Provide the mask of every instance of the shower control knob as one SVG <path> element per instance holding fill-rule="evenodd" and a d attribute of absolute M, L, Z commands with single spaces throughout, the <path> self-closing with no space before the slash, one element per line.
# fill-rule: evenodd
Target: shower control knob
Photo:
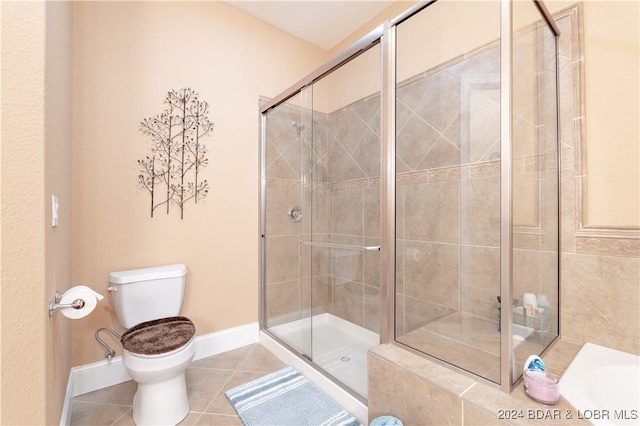
<path fill-rule="evenodd" d="M 301 207 L 297 206 L 293 206 L 295 207 L 290 208 L 287 214 L 290 222 L 295 223 L 300 222 L 302 218 L 302 211 Z"/>

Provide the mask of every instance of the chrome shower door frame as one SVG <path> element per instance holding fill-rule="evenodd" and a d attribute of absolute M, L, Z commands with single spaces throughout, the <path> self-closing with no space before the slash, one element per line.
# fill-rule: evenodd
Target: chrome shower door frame
<path fill-rule="evenodd" d="M 380 25 L 327 63 L 293 85 L 279 95 L 259 107 L 260 143 L 259 152 L 259 241 L 259 321 L 260 331 L 263 332 L 293 353 L 302 361 L 311 366 L 322 375 L 330 379 L 338 386 L 365 405 L 367 400 L 316 365 L 311 358 L 301 353 L 269 330 L 266 326 L 267 322 L 266 301 L 266 231 L 267 227 L 266 218 L 266 170 L 267 122 L 266 118 L 269 111 L 300 93 L 305 89 L 343 65 L 349 62 L 380 43 L 384 29 L 384 25 Z M 344 247 L 353 249 L 354 247 L 339 244 L 313 243 L 301 239 L 301 245 L 312 245 L 337 248 Z M 365 251 L 372 250 L 379 250 L 380 246 L 364 246 L 358 248 Z"/>
<path fill-rule="evenodd" d="M 512 337 L 514 333 L 513 296 L 513 158 L 513 41 L 514 36 L 512 0 L 501 0 L 500 57 L 500 138 L 500 159 L 501 163 L 500 184 L 500 265 L 501 321 L 500 363 L 500 389 L 509 394 L 519 382 L 517 372 L 513 371 L 514 346 Z M 560 143 L 558 79 L 559 73 L 558 56 L 558 39 L 560 31 L 542 0 L 531 0 L 554 35 L 555 40 L 556 64 L 556 144 Z M 560 200 L 560 150 L 558 146 L 557 151 L 558 212 L 558 247 L 557 254 L 558 276 L 558 306 L 560 306 L 560 228 L 559 224 Z M 549 350 L 561 336 L 560 326 L 558 334 L 546 347 L 540 355 Z"/>

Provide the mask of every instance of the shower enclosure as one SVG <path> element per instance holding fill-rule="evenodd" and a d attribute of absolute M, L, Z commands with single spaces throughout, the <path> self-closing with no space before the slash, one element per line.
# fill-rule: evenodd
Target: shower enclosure
<path fill-rule="evenodd" d="M 557 30 L 542 2 L 465 2 L 441 0 L 419 4 L 368 35 L 339 56 L 261 107 L 261 228 L 261 330 L 364 402 L 367 396 L 366 350 L 382 342 L 396 344 L 467 372 L 510 391 L 528 354 L 541 354 L 559 336 L 559 157 L 557 76 L 558 72 Z"/>

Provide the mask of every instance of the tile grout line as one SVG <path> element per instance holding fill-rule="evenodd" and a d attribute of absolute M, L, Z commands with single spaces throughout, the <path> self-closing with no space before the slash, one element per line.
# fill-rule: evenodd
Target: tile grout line
<path fill-rule="evenodd" d="M 115 425 L 129 413 L 131 412 L 132 414 L 132 407 L 128 410 L 126 411 L 111 424 L 113 426 Z M 132 416 L 133 418 L 133 415 Z"/>
<path fill-rule="evenodd" d="M 233 372 L 221 387 L 215 394 L 209 403 L 204 409 L 201 415 L 206 413 L 207 414 L 221 414 L 219 413 L 211 413 L 207 412 L 207 410 L 213 403 L 216 399 L 223 391 L 227 385 L 231 380 L 235 374 L 236 370 L 233 371 Z"/>
<path fill-rule="evenodd" d="M 458 398 L 462 399 L 463 395 L 472 389 L 477 383 L 478 382 L 474 382 L 461 393 L 458 396 Z"/>
<path fill-rule="evenodd" d="M 222 413 L 208 413 L 207 410 L 224 390 L 236 373 L 240 370 L 237 369 L 242 366 L 246 361 L 255 351 L 256 345 L 254 344 L 251 348 L 237 364 L 235 364 L 233 369 L 226 371 L 232 371 L 229 377 L 215 394 L 209 403 L 204 409 L 200 415 L 196 422 L 205 414 L 213 414 L 218 415 Z"/>

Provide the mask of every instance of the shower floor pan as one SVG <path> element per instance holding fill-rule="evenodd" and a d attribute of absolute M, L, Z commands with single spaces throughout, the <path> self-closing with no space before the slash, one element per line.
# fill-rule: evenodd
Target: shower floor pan
<path fill-rule="evenodd" d="M 311 320 L 299 320 L 272 327 L 268 329 L 291 346 L 297 348 L 306 348 L 310 342 L 312 346 L 307 353 L 315 364 L 366 399 L 367 397 L 367 350 L 379 344 L 379 335 L 371 331 L 328 313 L 318 314 L 314 315 Z M 303 330 L 308 330 L 308 324 L 312 324 L 311 340 Z"/>

